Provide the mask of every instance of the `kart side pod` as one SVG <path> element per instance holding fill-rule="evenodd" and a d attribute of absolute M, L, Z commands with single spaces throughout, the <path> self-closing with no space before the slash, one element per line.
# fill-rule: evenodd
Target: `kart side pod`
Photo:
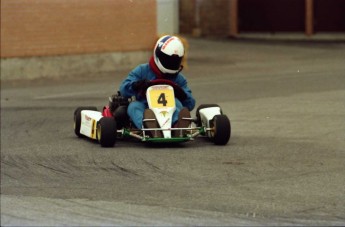
<path fill-rule="evenodd" d="M 113 147 L 116 141 L 116 135 L 117 131 L 116 122 L 113 117 L 103 116 L 102 112 L 97 111 L 97 107 L 80 107 L 75 110 L 74 115 L 74 128 L 75 134 L 79 137 L 87 137 L 96 140 L 100 143 L 102 147 Z"/>
<path fill-rule="evenodd" d="M 223 145 L 227 144 L 230 139 L 231 133 L 231 126 L 229 118 L 226 115 L 222 114 L 222 110 L 221 109 L 218 105 L 203 105 L 198 108 L 197 113 L 197 119 L 199 126 L 205 127 L 207 136 L 209 138 L 217 145 Z"/>
<path fill-rule="evenodd" d="M 200 118 L 202 126 L 206 127 L 207 128 L 211 128 L 212 124 L 212 122 L 211 122 L 215 115 L 221 115 L 221 108 L 219 107 L 208 107 L 199 110 Z M 210 131 L 208 131 L 208 137 L 211 137 Z"/>
<path fill-rule="evenodd" d="M 81 134 L 93 139 L 97 139 L 96 135 L 97 129 L 97 122 L 103 117 L 101 112 L 89 110 L 84 110 L 82 111 L 81 112 L 81 119 L 80 134 Z"/>

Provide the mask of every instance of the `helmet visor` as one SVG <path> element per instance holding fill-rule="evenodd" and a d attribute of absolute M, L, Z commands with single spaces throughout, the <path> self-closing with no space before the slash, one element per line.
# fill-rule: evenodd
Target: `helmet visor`
<path fill-rule="evenodd" d="M 179 55 L 174 54 L 171 56 L 170 56 L 166 54 L 161 51 L 157 50 L 159 51 L 156 51 L 156 55 L 163 66 L 165 68 L 171 70 L 177 70 L 180 68 L 182 60 L 183 57 L 177 56 Z"/>

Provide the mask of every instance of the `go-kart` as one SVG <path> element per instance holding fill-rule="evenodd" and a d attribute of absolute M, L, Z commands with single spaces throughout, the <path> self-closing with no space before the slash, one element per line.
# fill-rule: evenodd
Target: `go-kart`
<path fill-rule="evenodd" d="M 157 119 L 143 119 L 143 121 L 158 121 L 160 128 L 136 128 L 127 114 L 127 108 L 129 104 L 134 98 L 124 98 L 119 92 L 109 98 L 109 104 L 103 107 L 102 112 L 98 111 L 96 107 L 78 107 L 74 113 L 74 131 L 77 136 L 90 138 L 99 142 L 102 147 L 113 147 L 118 138 L 135 138 L 143 142 L 156 143 L 177 143 L 190 141 L 199 136 L 208 137 L 215 145 L 226 145 L 230 139 L 231 133 L 231 126 L 229 118 L 223 113 L 219 105 L 215 104 L 205 104 L 201 105 L 196 109 L 196 118 L 182 118 L 190 122 L 189 127 L 183 128 L 174 128 L 172 124 L 172 118 L 173 114 L 176 109 L 175 102 L 175 97 L 181 96 L 185 95 L 182 89 L 175 84 L 168 80 L 159 79 L 150 81 L 146 89 L 146 97 L 149 109 L 151 109 L 155 115 Z M 161 131 L 162 137 L 156 137 L 152 136 L 152 132 Z M 181 133 L 171 133 L 178 130 Z"/>

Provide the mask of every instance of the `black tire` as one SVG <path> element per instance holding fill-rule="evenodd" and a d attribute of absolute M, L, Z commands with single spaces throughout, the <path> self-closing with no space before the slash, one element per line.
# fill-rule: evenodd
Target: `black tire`
<path fill-rule="evenodd" d="M 216 145 L 226 145 L 230 139 L 231 133 L 231 126 L 229 118 L 225 115 L 215 115 L 212 121 L 213 126 L 214 130 L 213 134 L 213 138 L 211 138 Z"/>
<path fill-rule="evenodd" d="M 114 117 L 116 121 L 117 127 L 117 129 L 121 129 L 125 127 L 129 126 L 130 122 L 129 115 L 128 117 L 127 110 L 127 106 L 119 106 L 113 113 Z"/>
<path fill-rule="evenodd" d="M 117 132 L 117 128 L 115 119 L 111 117 L 104 117 L 100 119 L 97 124 L 97 139 L 99 143 L 100 143 L 102 147 L 113 147 L 116 141 Z"/>
<path fill-rule="evenodd" d="M 81 119 L 81 111 L 84 110 L 90 110 L 97 111 L 97 108 L 92 106 L 89 106 L 85 107 L 78 107 L 74 112 L 74 130 L 75 134 L 79 137 L 84 137 L 81 133 L 80 135 Z"/>
<path fill-rule="evenodd" d="M 201 119 L 199 111 L 202 109 L 212 107 L 221 107 L 217 104 L 203 104 L 199 105 L 199 106 L 196 111 L 196 115 L 197 121 L 196 123 L 198 127 L 202 126 Z M 221 112 L 222 114 L 222 111 Z"/>

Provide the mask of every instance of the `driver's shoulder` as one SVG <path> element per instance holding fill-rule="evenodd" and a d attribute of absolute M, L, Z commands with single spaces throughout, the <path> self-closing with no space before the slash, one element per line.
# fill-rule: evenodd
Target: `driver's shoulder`
<path fill-rule="evenodd" d="M 150 75 L 154 75 L 154 73 L 148 63 L 143 63 L 145 64 L 140 64 L 138 67 L 142 75 L 143 74 L 147 76 L 148 75 L 152 76 Z"/>

